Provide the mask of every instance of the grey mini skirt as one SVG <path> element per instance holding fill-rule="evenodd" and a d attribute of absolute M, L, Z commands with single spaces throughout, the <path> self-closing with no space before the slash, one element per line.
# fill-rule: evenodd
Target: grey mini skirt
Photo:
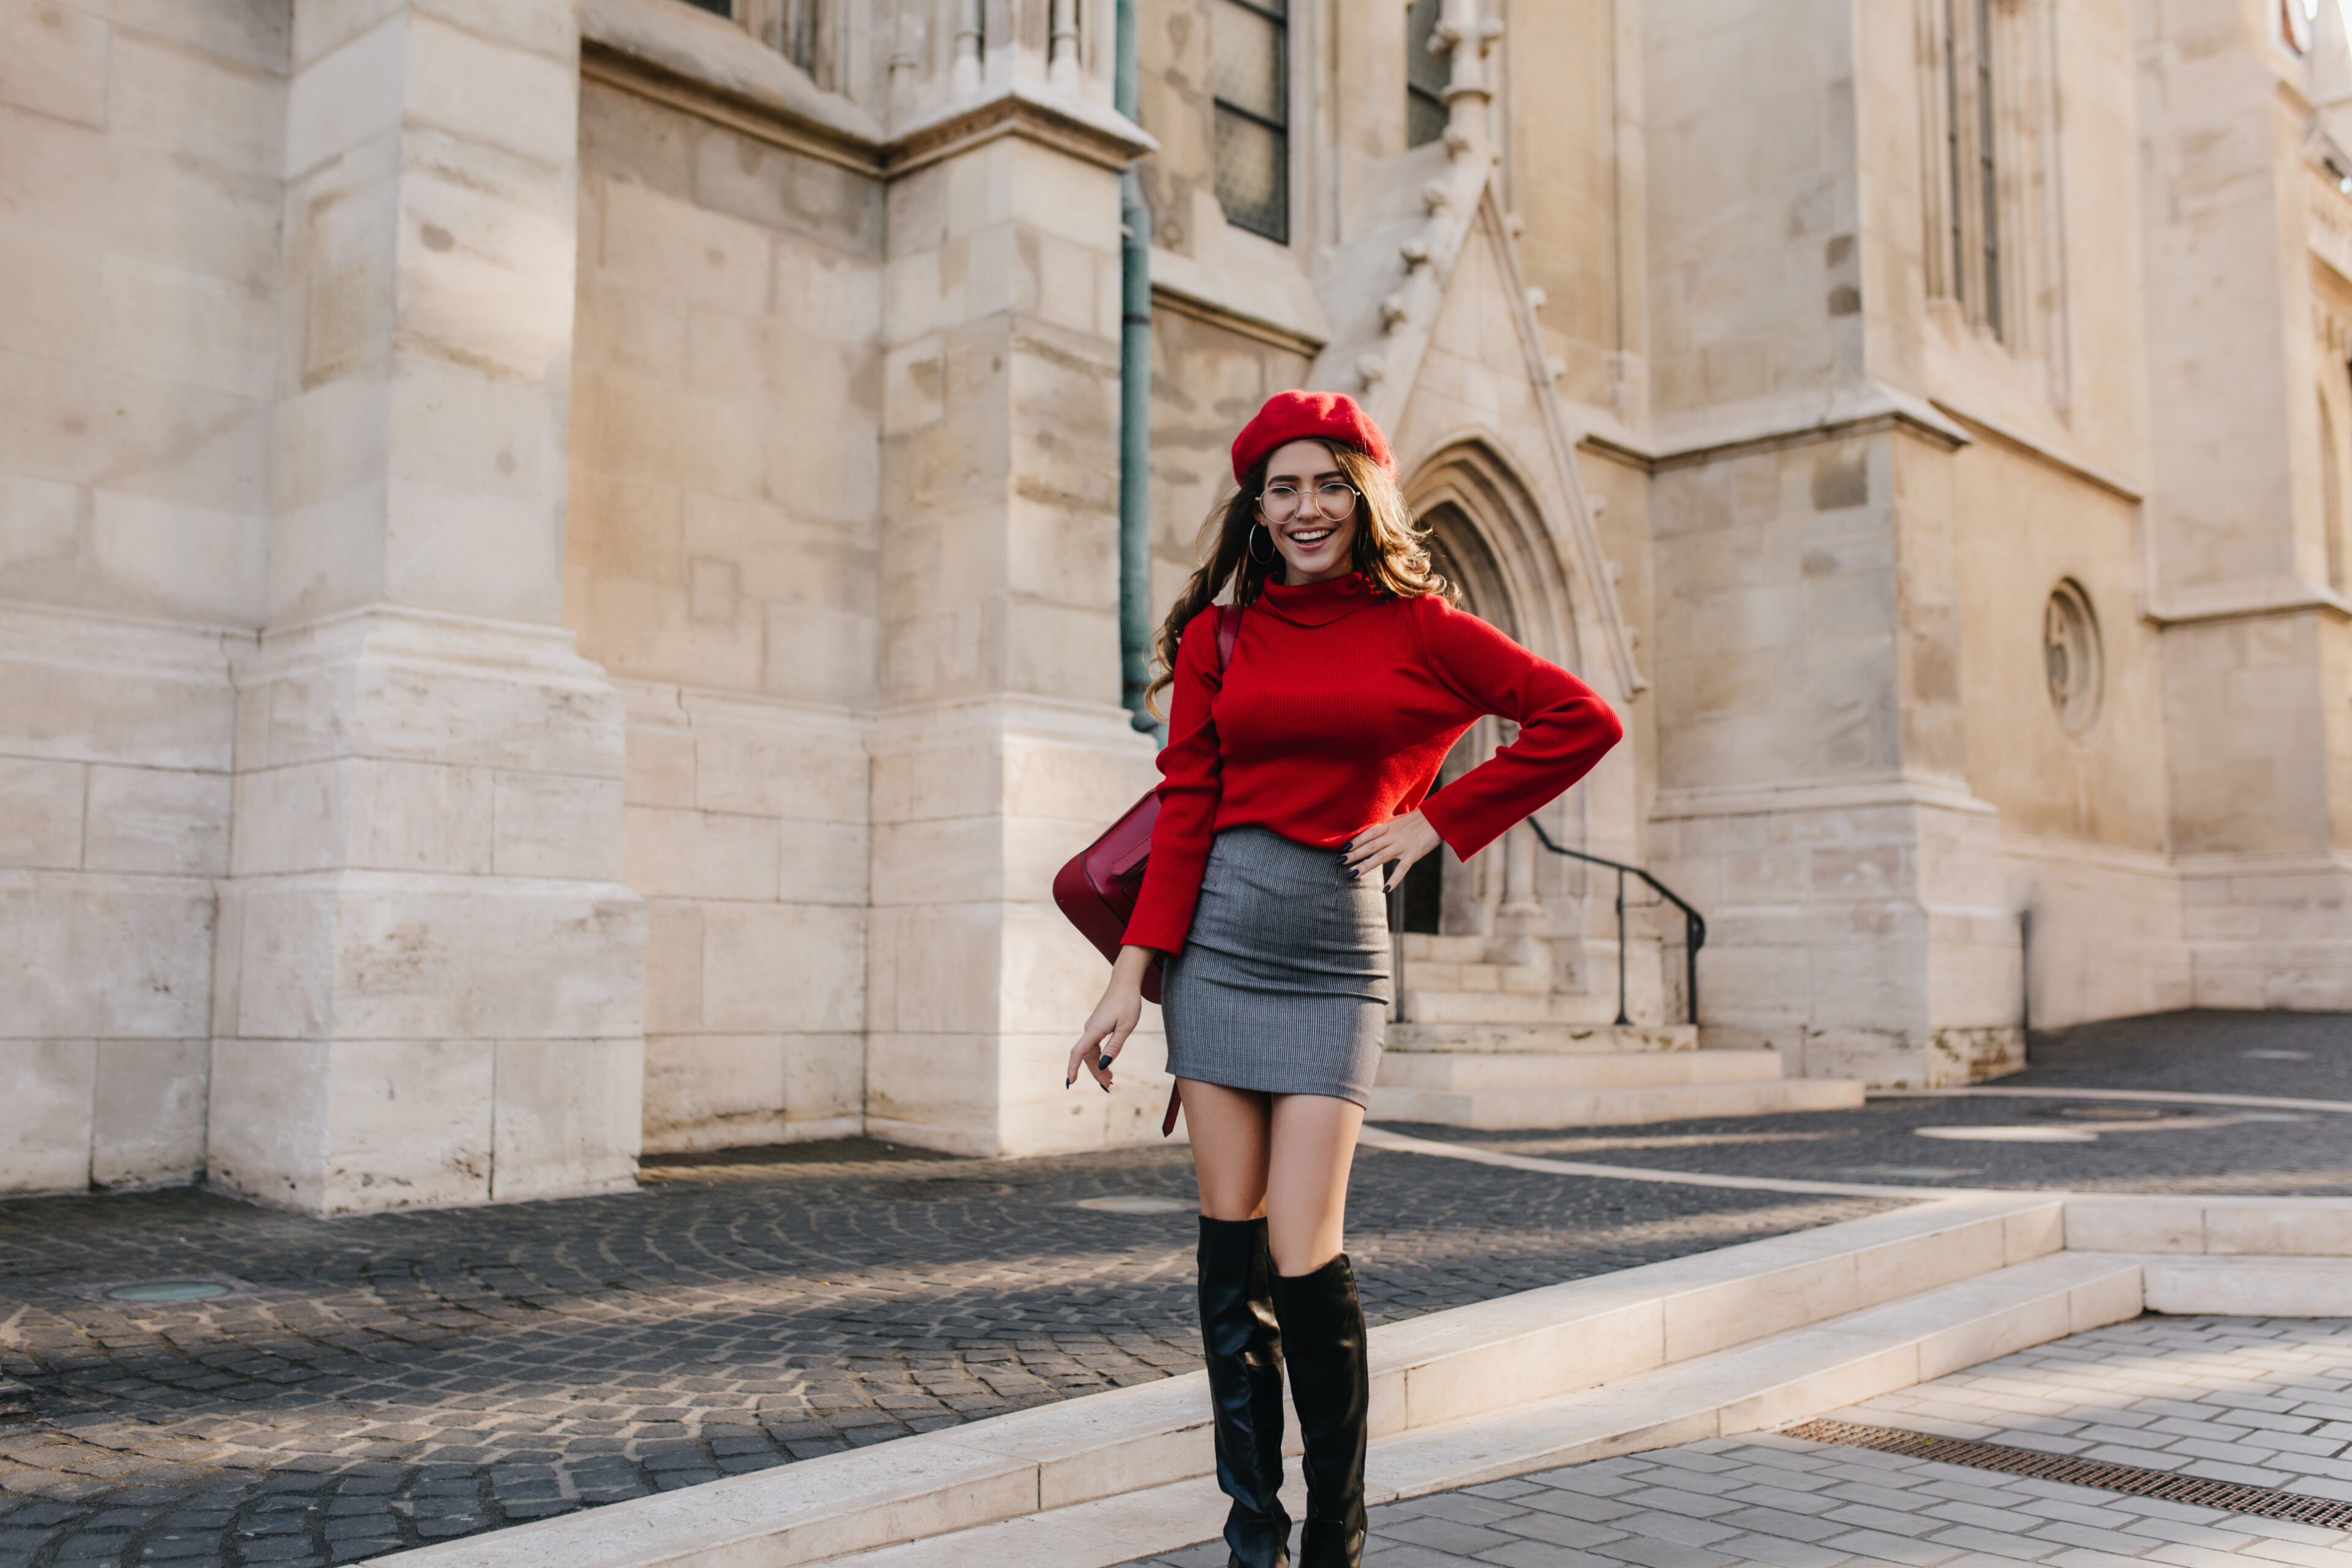
<path fill-rule="evenodd" d="M 1391 941 L 1378 867 L 1351 880 L 1340 862 L 1340 850 L 1303 846 L 1261 827 L 1223 830 L 1214 838 L 1185 947 L 1168 963 L 1162 987 L 1169 1071 L 1180 1078 L 1249 1090 L 1330 1096 L 1365 1106 L 1376 1073 L 1391 998 Z"/>

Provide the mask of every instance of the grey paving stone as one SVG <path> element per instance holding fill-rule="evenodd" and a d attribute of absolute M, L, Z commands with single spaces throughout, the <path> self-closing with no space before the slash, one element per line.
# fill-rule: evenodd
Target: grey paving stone
<path fill-rule="evenodd" d="M 1620 1560 L 1570 1548 L 1528 1541 L 1516 1541 L 1478 1554 L 1475 1562 L 1496 1565 L 1500 1568 L 1621 1568 Z M 1387 1558 L 1367 1555 L 1367 1564 L 1386 1564 Z"/>
<path fill-rule="evenodd" d="M 1653 1539 L 1696 1546 L 1707 1546 L 1740 1532 L 1712 1520 L 1683 1516 L 1652 1510 L 1633 1512 L 1613 1522 L 1615 1527 L 1626 1531 L 1629 1539 Z"/>
<path fill-rule="evenodd" d="M 1825 1513 L 1824 1519 L 1851 1530 L 1864 1530 L 1891 1534 L 1926 1536 L 1946 1528 L 1948 1521 L 1935 1518 L 1924 1512 L 1862 1504 L 1843 1504 Z"/>
<path fill-rule="evenodd" d="M 1903 1564 L 1912 1568 L 1934 1568 L 1961 1554 L 1964 1549 L 1955 1545 L 1931 1543 L 1927 1541 L 1868 1531 L 1850 1531 L 1822 1543 L 1867 1561 Z"/>
<path fill-rule="evenodd" d="M 1818 1542 L 1844 1531 L 1849 1526 L 1823 1518 L 1780 1509 L 1748 1506 L 1714 1516 L 1717 1522 L 1745 1531 L 1767 1533 L 1797 1541 Z"/>
<path fill-rule="evenodd" d="M 142 1554 L 171 1510 L 173 1551 L 289 1537 L 323 1563 L 364 1529 L 405 1547 L 677 1488 L 1189 1370 L 1197 1364 L 1190 1215 L 1113 1216 L 1070 1206 L 1106 1193 L 1192 1196 L 1189 1154 L 1177 1147 L 1025 1162 L 962 1162 L 868 1142 L 654 1161 L 636 1196 L 319 1220 L 249 1207 L 190 1191 L 0 1203 L 0 1311 L 21 1334 L 0 1370 L 33 1389 L 39 1418 L 28 1433 L 0 1424 L 0 1492 L 154 1512 L 127 1541 Z M 1885 1204 L 1588 1181 L 1450 1164 L 1366 1149 L 1350 1184 L 1351 1252 L 1375 1323 L 1874 1211 Z M 132 1308 L 71 1294 L 76 1283 L 226 1268 L 258 1290 L 214 1301 Z M 332 1505 L 257 1531 L 255 1478 L 333 1489 Z M 42 1522 L 70 1538 L 93 1531 L 88 1509 Z M 232 1500 L 199 1523 L 187 1506 L 202 1496 Z M 0 1528 L 30 1529 L 20 1508 Z"/>
<path fill-rule="evenodd" d="M 1799 1541 L 1766 1534 L 1741 1534 L 1719 1542 L 1712 1549 L 1726 1553 L 1739 1563 L 1769 1564 L 1775 1568 L 1832 1568 L 1852 1559 L 1845 1553 Z"/>
<path fill-rule="evenodd" d="M 1437 1495 L 1416 1500 L 1416 1511 L 1422 1515 L 1472 1525 L 1484 1525 L 1512 1517 L 1527 1510 L 1514 1502 L 1478 1497 L 1463 1491 Z"/>
<path fill-rule="evenodd" d="M 1425 1547 L 1466 1557 L 1477 1552 L 1507 1544 L 1514 1537 L 1495 1529 L 1428 1515 L 1401 1520 L 1382 1530 L 1382 1540 Z"/>
<path fill-rule="evenodd" d="M 1653 1485 L 1619 1494 L 1616 1500 L 1639 1508 L 1664 1511 L 1684 1516 L 1704 1518 L 1735 1509 L 1739 1505 L 1728 1497 L 1703 1494 L 1675 1487 Z"/>
<path fill-rule="evenodd" d="M 1691 1544 L 1651 1538 L 1629 1537 L 1594 1553 L 1607 1561 L 1642 1565 L 1642 1568 L 1722 1568 L 1737 1560 Z"/>
<path fill-rule="evenodd" d="M 1496 1521 L 1492 1528 L 1511 1535 L 1561 1547 L 1597 1549 L 1609 1542 L 1622 1539 L 1627 1532 L 1612 1525 L 1593 1522 L 1531 1509 L 1507 1520 Z"/>
<path fill-rule="evenodd" d="M 1595 1523 L 1605 1523 L 1629 1516 L 1638 1511 L 1631 1505 L 1608 1499 L 1559 1489 L 1528 1494 L 1515 1500 L 1528 1509 Z"/>

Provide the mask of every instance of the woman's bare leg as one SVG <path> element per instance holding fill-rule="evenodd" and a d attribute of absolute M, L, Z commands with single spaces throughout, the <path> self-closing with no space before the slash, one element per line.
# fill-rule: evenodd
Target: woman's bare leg
<path fill-rule="evenodd" d="M 1245 1221 L 1265 1215 L 1271 1125 L 1270 1095 L 1180 1079 L 1182 1109 L 1192 1150 L 1202 1214 L 1215 1220 Z"/>
<path fill-rule="evenodd" d="M 1272 1257 L 1278 1274 L 1302 1277 L 1321 1268 L 1342 1251 L 1347 1188 L 1357 1137 L 1364 1118 L 1363 1109 L 1348 1100 L 1318 1095 L 1296 1094 L 1271 1096 L 1270 1143 L 1261 1181 Z"/>

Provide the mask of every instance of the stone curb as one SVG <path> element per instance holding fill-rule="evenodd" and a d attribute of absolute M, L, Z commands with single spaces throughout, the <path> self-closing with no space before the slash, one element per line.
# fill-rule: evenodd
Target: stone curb
<path fill-rule="evenodd" d="M 1213 1461 L 1203 1374 L 1193 1373 L 664 1494 L 374 1559 L 402 1568 L 646 1568 L 655 1564 L 779 1568 L 1103 1498 L 1118 1498 L 1211 1471 Z M 2054 1197 L 2034 1194 L 1962 1197 L 1507 1297 L 1385 1326 L 1372 1332 L 1371 1430 L 1381 1436 L 1610 1382 L 2059 1250 L 2063 1207 Z"/>
<path fill-rule="evenodd" d="M 2141 1311 L 2139 1265 L 2129 1258 L 2057 1254 L 1604 1386 L 1395 1436 L 1374 1444 L 1368 1467 L 1368 1502 L 1376 1505 L 1593 1459 L 1764 1429 L 1914 1384 L 2037 1343 L 2131 1318 Z M 901 1568 L 951 1560 L 961 1568 L 1100 1568 L 1212 1539 L 1224 1509 L 1211 1479 L 1203 1479 L 835 1560 L 843 1568 Z"/>

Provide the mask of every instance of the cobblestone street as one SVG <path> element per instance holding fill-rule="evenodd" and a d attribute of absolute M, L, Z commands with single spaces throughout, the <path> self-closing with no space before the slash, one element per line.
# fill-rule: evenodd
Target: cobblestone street
<path fill-rule="evenodd" d="M 653 1163 L 636 1196 L 318 1221 L 186 1191 L 0 1204 L 0 1316 L 6 1370 L 32 1386 L 38 1419 L 0 1426 L 0 1565 L 342 1562 L 1159 1376 L 1194 1365 L 1190 1155 L 1180 1146 L 1015 1163 L 950 1161 L 874 1144 L 839 1144 Z M 1563 1179 L 1364 1151 L 1352 1193 L 1351 1241 L 1375 1322 L 1874 1211 L 1884 1204 Z M 214 1300 L 134 1305 L 103 1299 L 121 1282 L 209 1277 L 235 1287 Z M 1167 1213 L 1105 1213 L 1073 1205 L 1108 1195 L 1167 1200 Z"/>
<path fill-rule="evenodd" d="M 2115 1568 L 2135 1562 L 2179 1568 L 2258 1568 L 2268 1563 L 2352 1568 L 2352 1532 L 1769 1435 L 1690 1444 L 1421 1498 L 1374 1510 L 1367 1568 L 1833 1568 L 1899 1563 L 1904 1568 Z M 1835 1415 L 1855 1422 L 1989 1441 L 2338 1499 L 2352 1499 L 2352 1320 L 2279 1321 L 2149 1317 L 2034 1348 Z M 1223 1568 L 1224 1550 L 1220 1542 L 1149 1560 L 1155 1568 Z"/>

